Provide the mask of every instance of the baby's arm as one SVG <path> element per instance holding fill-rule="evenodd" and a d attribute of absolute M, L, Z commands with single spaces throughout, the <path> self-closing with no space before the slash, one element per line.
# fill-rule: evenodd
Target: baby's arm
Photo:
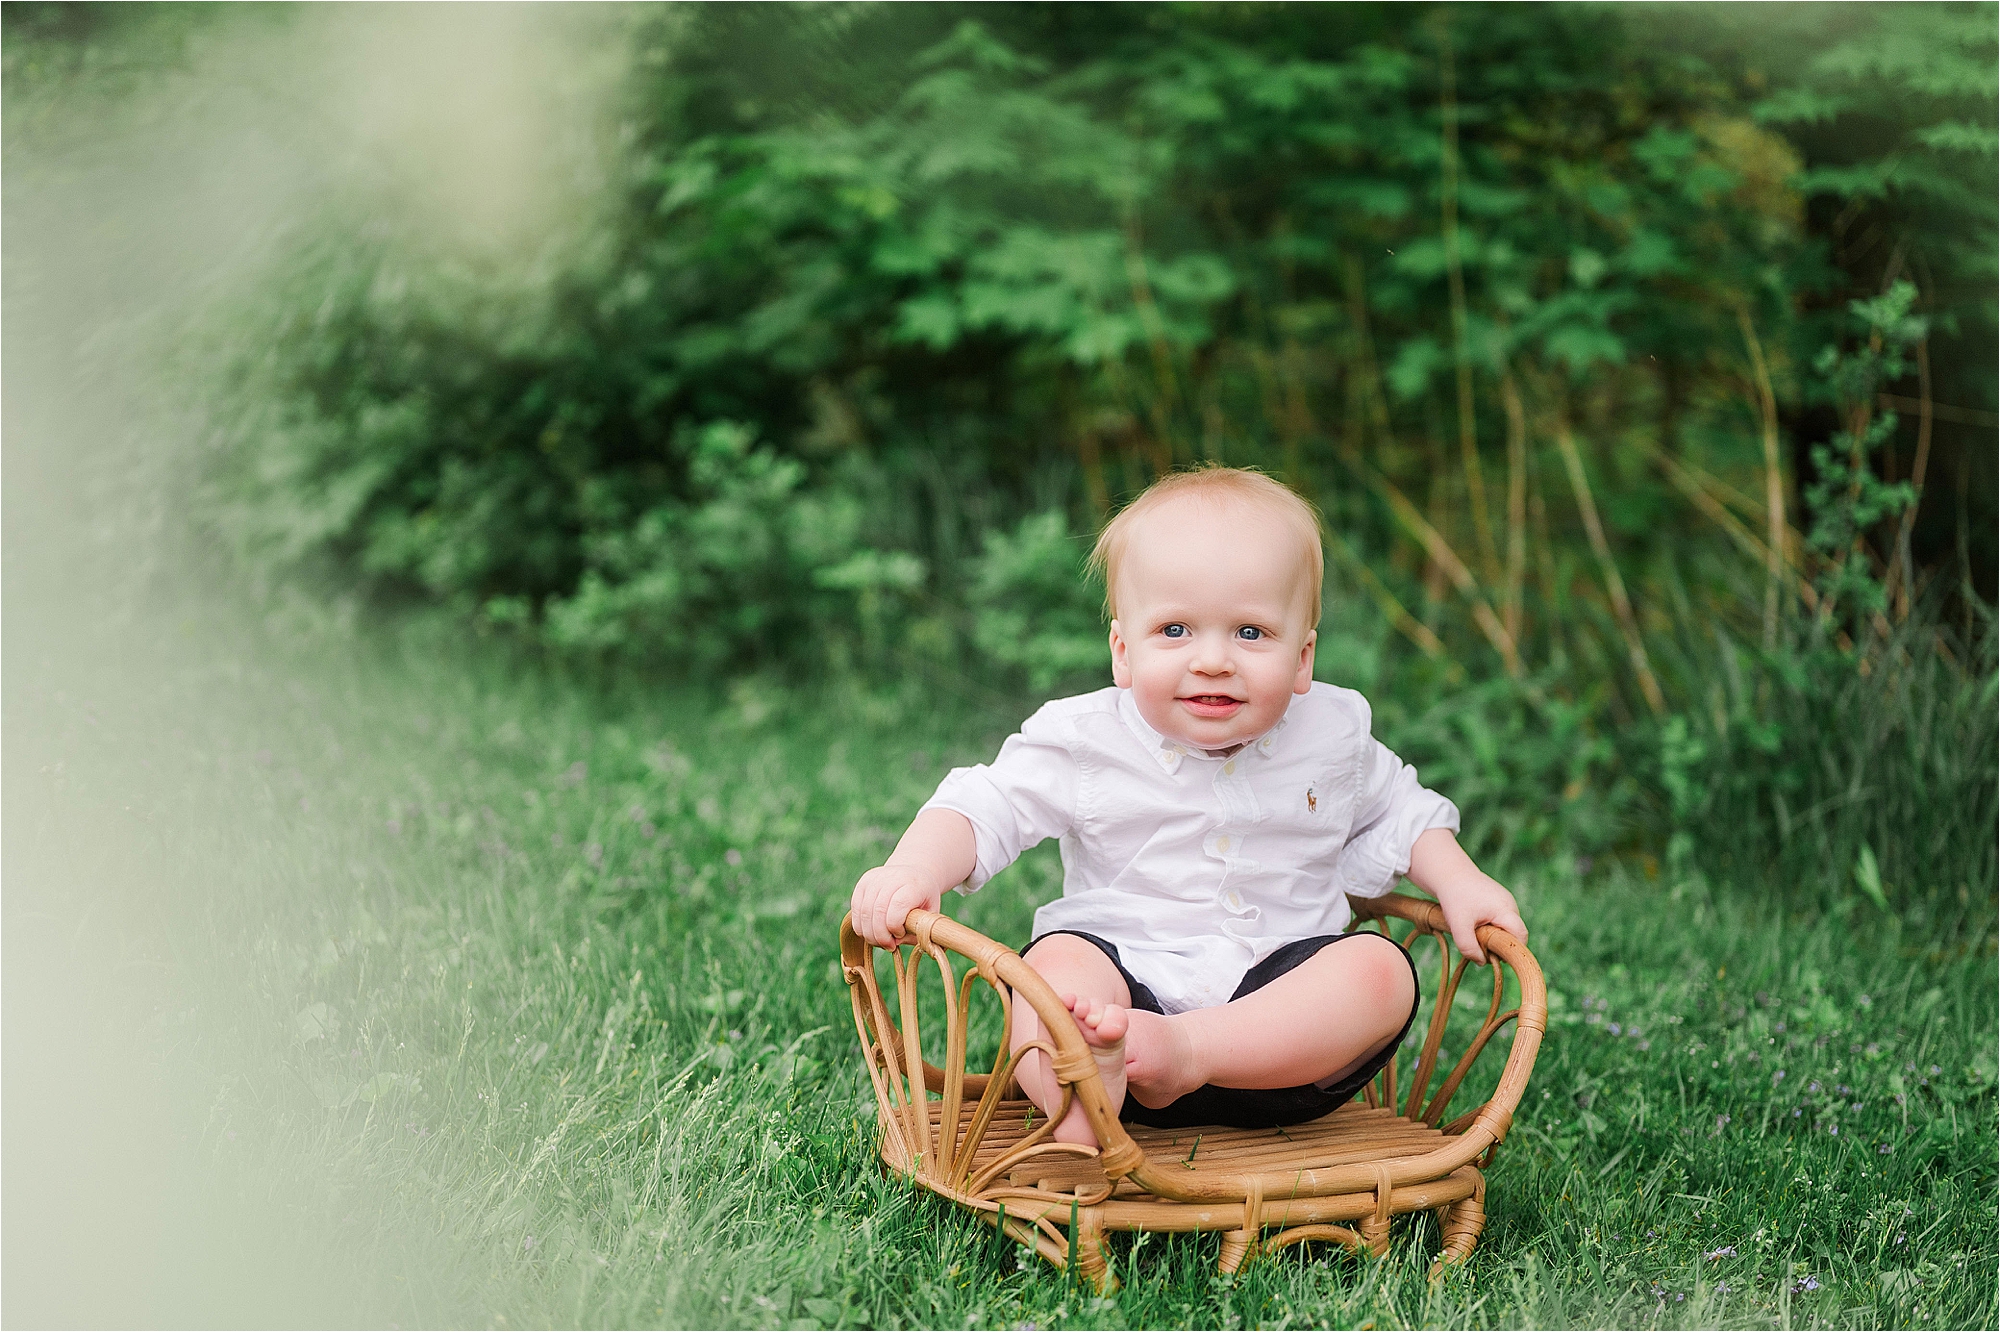
<path fill-rule="evenodd" d="M 911 908 L 939 909 L 943 891 L 961 884 L 974 889 L 1010 864 L 1028 847 L 1066 832 L 1073 822 L 1077 766 L 1067 747 L 1067 735 L 1072 729 L 1058 700 L 1037 711 L 1004 744 L 992 764 L 953 769 L 909 827 L 884 865 L 861 876 L 852 895 L 852 915 L 856 932 L 881 948 L 892 945 Z"/>
<path fill-rule="evenodd" d="M 1495 924 L 1526 943 L 1528 932 L 1512 893 L 1477 867 L 1449 829 L 1440 827 L 1426 830 L 1412 845 L 1408 879 L 1438 900 L 1460 953 L 1479 963 L 1487 960 L 1476 939 L 1476 929 L 1483 924 Z"/>
<path fill-rule="evenodd" d="M 974 872 L 976 855 L 974 829 L 968 817 L 953 810 L 933 807 L 919 812 L 884 865 L 868 871 L 859 879 L 852 894 L 851 913 L 856 932 L 879 948 L 892 946 L 911 909 L 939 910 L 944 889 L 963 882 Z"/>

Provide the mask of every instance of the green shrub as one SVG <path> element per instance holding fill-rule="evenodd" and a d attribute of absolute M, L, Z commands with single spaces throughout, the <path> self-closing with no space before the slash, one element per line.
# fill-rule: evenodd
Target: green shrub
<path fill-rule="evenodd" d="M 1083 535 L 1157 474 L 1202 458 L 1268 467 L 1322 503 L 1354 584 L 1383 614 L 1361 670 L 1388 735 L 1461 799 L 1478 846 L 1647 852 L 1688 873 L 1777 864 L 1817 901 L 1849 895 L 1861 853 L 1902 892 L 1933 833 L 1947 838 L 1969 892 L 1992 865 L 1945 825 L 1905 817 L 1948 789 L 1971 826 L 1992 809 L 1991 749 L 1956 748 L 1994 674 L 1989 635 L 1938 635 L 1938 622 L 1978 620 L 1992 581 L 1982 447 L 1879 405 L 1953 384 L 1962 421 L 1991 406 L 1992 11 L 1913 6 L 1757 26 L 1697 11 L 1568 7 L 1146 7 L 678 7 L 636 17 L 611 188 L 581 232 L 525 270 L 440 254 L 366 195 L 345 202 L 230 332 L 239 348 L 206 513 L 260 568 L 311 568 L 380 600 L 423 599 L 560 655 L 722 671 L 953 673 L 1034 695 L 1102 680 L 1103 620 L 1077 572 Z M 1768 577 L 1767 480 L 1784 500 L 1780 576 Z M 1880 255 L 1846 231 L 1856 218 L 1892 240 Z M 1802 576 L 1821 609 L 1783 608 Z"/>
<path fill-rule="evenodd" d="M 988 532 L 971 591 L 973 645 L 992 663 L 1021 672 L 1030 691 L 1043 695 L 1064 686 L 1088 687 L 1108 682 L 1108 649 L 1100 590 L 1084 580 L 1081 544 L 1071 535 L 1065 514 L 1054 510 L 1028 516 L 1011 532 Z"/>

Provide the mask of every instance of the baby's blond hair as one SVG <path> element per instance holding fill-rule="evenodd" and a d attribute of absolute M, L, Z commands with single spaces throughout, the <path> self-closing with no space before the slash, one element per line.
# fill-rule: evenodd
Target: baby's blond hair
<path fill-rule="evenodd" d="M 1265 509 L 1297 539 L 1300 559 L 1307 577 L 1307 628 L 1316 628 L 1320 617 L 1324 566 L 1319 513 L 1310 503 L 1286 485 L 1258 471 L 1209 464 L 1163 476 L 1112 518 L 1101 532 L 1087 566 L 1105 579 L 1105 606 L 1110 617 L 1117 618 L 1116 596 L 1117 574 L 1134 525 L 1141 517 L 1169 502 L 1182 499 L 1211 503 L 1238 501 Z"/>

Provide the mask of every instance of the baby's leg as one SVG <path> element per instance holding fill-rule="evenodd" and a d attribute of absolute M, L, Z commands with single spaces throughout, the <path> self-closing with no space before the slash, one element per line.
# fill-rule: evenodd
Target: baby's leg
<path fill-rule="evenodd" d="M 1414 979 L 1405 954 L 1387 939 L 1361 933 L 1328 945 L 1302 964 L 1258 990 L 1226 1004 L 1165 1017 L 1143 1012 L 1131 1012 L 1127 1044 L 1127 1079 L 1130 1093 L 1146 1106 L 1159 1108 L 1206 1084 L 1243 1089 L 1285 1088 L 1332 1080 L 1356 1070 L 1403 1030 L 1416 997 Z"/>
<path fill-rule="evenodd" d="M 1023 957 L 1068 1004 L 1098 1059 L 1100 1078 L 1115 1110 L 1122 1102 L 1125 1090 L 1122 1016 L 1130 1002 L 1130 993 L 1116 965 L 1097 946 L 1075 935 L 1055 934 L 1038 941 Z M 1022 1056 L 1016 1075 L 1026 1095 L 1046 1114 L 1053 1114 L 1061 1101 L 1061 1087 L 1044 1053 L 1035 1049 Z M 1041 1037 L 1044 1029 L 1033 1007 L 1017 996 L 1013 1006 L 1013 1050 Z M 1098 1145 L 1080 1104 L 1075 1102 L 1052 1136 L 1058 1141 Z"/>

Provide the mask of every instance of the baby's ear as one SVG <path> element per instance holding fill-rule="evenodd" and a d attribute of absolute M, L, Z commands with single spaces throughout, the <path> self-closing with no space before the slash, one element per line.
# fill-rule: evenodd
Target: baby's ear
<path fill-rule="evenodd" d="M 1294 692 L 1302 695 L 1310 692 L 1312 686 L 1317 634 L 1315 630 L 1309 630 L 1306 634 L 1300 657 L 1299 667 L 1295 675 Z"/>
<path fill-rule="evenodd" d="M 1132 676 L 1121 626 L 1119 620 L 1113 619 L 1109 628 L 1108 640 L 1111 653 L 1114 684 L 1121 688 L 1130 688 L 1132 683 Z"/>

